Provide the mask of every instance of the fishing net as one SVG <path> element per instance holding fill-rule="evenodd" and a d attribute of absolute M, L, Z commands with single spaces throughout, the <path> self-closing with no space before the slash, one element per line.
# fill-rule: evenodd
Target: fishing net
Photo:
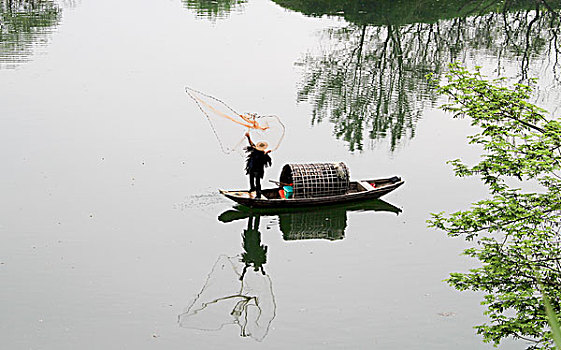
<path fill-rule="evenodd" d="M 217 98 L 188 87 L 184 90 L 194 101 L 207 119 L 221 148 L 224 153 L 229 154 L 235 151 L 241 154 L 243 149 L 247 144 L 245 133 L 249 132 L 253 142 L 256 143 L 263 141 L 268 143 L 268 149 L 274 151 L 278 149 L 284 137 L 285 128 L 279 117 L 274 115 L 264 116 L 258 115 L 254 113 L 248 113 L 242 114 L 237 112 L 225 103 Z"/>
<path fill-rule="evenodd" d="M 179 326 L 186 328 L 208 331 L 218 331 L 231 324 L 237 324 L 240 329 L 240 337 L 250 337 L 261 342 L 267 334 L 271 323 L 275 316 L 276 310 L 276 305 L 273 293 L 271 280 L 268 275 L 248 269 L 246 273 L 243 272 L 244 265 L 241 261 L 240 256 L 232 257 L 220 255 L 208 276 L 202 289 L 186 311 L 179 316 Z"/>

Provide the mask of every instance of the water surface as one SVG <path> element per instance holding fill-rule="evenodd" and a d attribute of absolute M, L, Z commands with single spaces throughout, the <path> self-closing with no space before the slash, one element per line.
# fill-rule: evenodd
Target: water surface
<path fill-rule="evenodd" d="M 434 108 L 438 102 L 424 81 L 425 72 L 440 71 L 453 57 L 485 65 L 490 73 L 508 73 L 518 80 L 537 73 L 545 82 L 536 98 L 547 106 L 557 87 L 551 64 L 555 48 L 532 46 L 522 70 L 523 56 L 491 39 L 483 49 L 473 40 L 491 27 L 476 26 L 477 21 L 500 21 L 490 12 L 460 21 L 453 16 L 380 24 L 376 18 L 360 19 L 347 9 L 305 11 L 267 0 L 235 1 L 132 1 L 84 0 L 74 3 L 45 1 L 29 15 L 5 5 L 25 3 L 1 1 L 3 30 L 0 51 L 0 234 L 4 242 L 0 247 L 0 332 L 5 348 L 82 349 L 160 348 L 164 349 L 265 348 L 346 349 L 351 348 L 472 349 L 487 348 L 470 327 L 484 321 L 479 295 L 456 292 L 442 282 L 450 272 L 468 269 L 475 263 L 458 255 L 465 244 L 425 227 L 430 212 L 458 210 L 486 194 L 477 180 L 456 179 L 444 161 L 459 157 L 475 162 L 479 151 L 465 144 L 465 136 L 473 132 L 467 120 L 455 120 Z M 272 154 L 273 164 L 265 179 L 277 179 L 283 164 L 290 162 L 345 161 L 355 179 L 399 175 L 406 181 L 405 185 L 369 207 L 328 209 L 302 213 L 247 214 L 219 196 L 217 188 L 245 188 L 243 157 L 223 154 L 207 122 L 183 90 L 188 85 L 222 98 L 240 110 L 281 116 L 288 132 L 281 147 Z M 198 319 L 184 317 L 207 302 L 233 296 L 197 312 Z M 506 17 L 536 14 L 524 7 L 507 12 Z M 503 348 L 522 349 L 526 344 L 508 341 Z M 22 15 L 32 23 L 20 28 L 14 24 Z M 216 274 L 221 265 L 230 269 L 226 275 Z M 216 289 L 204 288 L 208 281 L 216 281 Z M 261 311 L 254 305 L 263 300 Z"/>

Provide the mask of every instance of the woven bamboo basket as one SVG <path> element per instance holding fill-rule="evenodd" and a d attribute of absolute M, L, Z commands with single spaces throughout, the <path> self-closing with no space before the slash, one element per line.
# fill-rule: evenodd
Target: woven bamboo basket
<path fill-rule="evenodd" d="M 346 194 L 349 189 L 349 171 L 347 167 L 342 161 L 338 163 L 323 163 L 301 164 L 286 164 L 281 171 L 280 182 L 284 184 L 293 184 L 293 194 L 294 198 L 313 198 L 330 196 Z"/>

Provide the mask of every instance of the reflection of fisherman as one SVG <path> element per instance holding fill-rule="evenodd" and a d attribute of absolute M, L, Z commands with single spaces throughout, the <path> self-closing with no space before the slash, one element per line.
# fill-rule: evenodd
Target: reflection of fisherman
<path fill-rule="evenodd" d="M 266 262 L 267 247 L 261 244 L 261 235 L 259 231 L 259 216 L 248 218 L 248 228 L 242 233 L 244 251 L 241 256 L 231 257 L 221 254 L 213 267 L 202 289 L 184 313 L 179 315 L 179 323 L 181 327 L 203 330 L 209 330 L 220 331 L 225 325 L 234 324 L 240 326 L 240 336 L 249 337 L 261 342 L 267 335 L 270 325 L 276 314 L 276 305 L 270 277 L 263 271 L 263 266 Z M 252 264 L 256 273 L 246 274 L 246 270 Z M 241 262 L 245 263 L 243 271 Z"/>
<path fill-rule="evenodd" d="M 246 172 L 249 176 L 250 180 L 250 192 L 256 191 L 256 198 L 261 198 L 261 180 L 264 176 L 264 168 L 270 166 L 272 162 L 270 156 L 267 154 L 272 151 L 267 150 L 268 144 L 262 141 L 255 144 L 252 141 L 248 131 L 245 135 L 249 142 L 249 146 L 245 149 L 247 153 Z"/>
<path fill-rule="evenodd" d="M 248 218 L 248 226 L 242 235 L 243 239 L 243 248 L 245 252 L 241 254 L 241 261 L 245 263 L 240 279 L 242 281 L 248 268 L 253 264 L 254 271 L 260 271 L 265 276 L 265 272 L 263 266 L 267 261 L 266 257 L 267 251 L 267 246 L 261 244 L 261 234 L 259 231 L 259 224 L 260 218 L 259 216 L 255 217 L 253 215 Z"/>

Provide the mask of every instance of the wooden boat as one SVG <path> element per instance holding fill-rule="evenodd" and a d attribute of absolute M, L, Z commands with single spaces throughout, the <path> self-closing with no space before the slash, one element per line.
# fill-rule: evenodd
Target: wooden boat
<path fill-rule="evenodd" d="M 242 205 L 253 208 L 290 208 L 341 204 L 376 199 L 394 190 L 405 183 L 400 177 L 395 177 L 355 181 L 349 181 L 347 189 L 344 193 L 314 197 L 297 197 L 285 199 L 280 196 L 279 191 L 279 187 L 266 189 L 262 190 L 262 197 L 258 199 L 253 194 L 248 191 L 240 190 L 229 191 L 225 190 L 219 190 L 222 195 Z"/>
<path fill-rule="evenodd" d="M 226 210 L 218 216 L 218 220 L 224 223 L 228 223 L 239 220 L 243 220 L 253 216 L 268 217 L 272 217 L 284 215 L 316 214 L 318 213 L 327 217 L 333 212 L 383 212 L 392 213 L 399 215 L 402 211 L 402 209 L 381 199 L 368 200 L 345 203 L 321 206 L 311 208 L 307 207 L 266 208 L 253 208 L 238 204 Z"/>

